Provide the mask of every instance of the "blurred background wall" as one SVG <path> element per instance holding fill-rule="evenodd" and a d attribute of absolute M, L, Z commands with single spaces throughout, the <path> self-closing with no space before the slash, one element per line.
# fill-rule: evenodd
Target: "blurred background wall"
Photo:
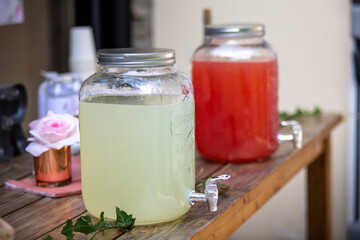
<path fill-rule="evenodd" d="M 170 47 L 177 50 L 177 68 L 185 73 L 189 73 L 190 62 L 193 51 L 203 42 L 202 13 L 203 9 L 208 8 L 212 9 L 212 23 L 227 23 L 258 22 L 266 24 L 266 33 L 265 37 L 278 54 L 279 62 L 280 85 L 279 92 L 279 110 L 293 110 L 297 106 L 312 109 L 317 103 L 324 111 L 348 114 L 348 94 L 350 71 L 350 1 L 338 0 L 305 0 L 301 1 L 287 0 L 254 0 L 250 1 L 240 0 L 181 0 L 153 0 L 153 43 L 155 47 Z M 234 234 L 230 239 L 306 239 L 306 225 L 305 221 L 306 207 L 306 172 L 302 171 L 272 199 Z M 334 132 L 332 136 L 332 232 L 332 239 L 337 240 L 345 239 L 346 235 L 347 177 L 347 121 L 344 121 Z"/>
<path fill-rule="evenodd" d="M 55 70 L 62 72 L 68 71 L 68 66 L 67 62 L 68 54 L 68 35 L 69 28 L 73 25 L 74 7 L 72 0 L 55 1 L 41 0 L 34 0 L 30 1 L 23 1 L 24 7 L 24 22 L 19 24 L 13 24 L 0 26 L 0 82 L 20 83 L 24 84 L 28 95 L 27 113 L 22 125 L 25 133 L 29 132 L 27 125 L 31 120 L 37 119 L 37 93 L 40 83 L 44 80 L 40 75 L 40 70 L 44 70 L 48 71 Z"/>

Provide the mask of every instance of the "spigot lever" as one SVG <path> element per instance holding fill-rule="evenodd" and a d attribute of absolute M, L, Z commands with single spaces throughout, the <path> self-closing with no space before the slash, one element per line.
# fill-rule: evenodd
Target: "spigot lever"
<path fill-rule="evenodd" d="M 303 131 L 301 125 L 296 121 L 281 121 L 280 124 L 282 126 L 290 126 L 291 133 L 290 135 L 282 134 L 278 134 L 278 140 L 281 145 L 281 143 L 292 142 L 293 144 L 295 149 L 301 149 L 302 147 L 303 135 Z"/>
<path fill-rule="evenodd" d="M 205 191 L 204 189 L 205 194 L 199 193 L 195 193 L 194 189 L 190 194 L 189 199 L 191 205 L 194 205 L 196 201 L 203 202 L 207 202 L 210 212 L 214 212 L 217 211 L 218 193 L 218 189 L 216 183 L 216 181 L 221 180 L 226 180 L 230 178 L 230 175 L 222 175 L 215 177 L 208 178 L 205 184 Z"/>

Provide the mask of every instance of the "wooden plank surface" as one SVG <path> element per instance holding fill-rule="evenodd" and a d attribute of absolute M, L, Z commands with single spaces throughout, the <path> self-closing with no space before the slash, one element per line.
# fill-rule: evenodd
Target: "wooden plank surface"
<path fill-rule="evenodd" d="M 54 199 L 45 197 L 10 214 L 4 217 L 5 220 L 15 228 L 17 240 L 25 240 L 34 239 L 50 231 L 66 222 L 66 219 L 71 219 L 83 214 L 86 210 L 83 203 L 82 196 L 80 195 L 76 195 L 71 197 L 58 198 Z"/>
<path fill-rule="evenodd" d="M 0 217 L 4 217 L 4 216 L 21 208 L 38 200 L 42 198 L 41 196 L 33 194 L 20 192 L 21 191 L 16 191 L 8 189 L 3 188 L 0 188 Z"/>
<path fill-rule="evenodd" d="M 242 224 L 295 175 L 301 169 L 310 165 L 324 152 L 324 143 L 331 131 L 342 118 L 338 115 L 331 114 L 320 117 L 305 118 L 300 120 L 304 128 L 304 146 L 302 150 L 298 151 L 293 150 L 291 144 L 281 146 L 276 153 L 266 160 L 257 162 L 240 164 L 227 164 L 207 161 L 197 154 L 196 159 L 196 178 L 219 175 L 225 173 L 230 173 L 233 177 L 225 183 L 231 186 L 230 190 L 219 197 L 218 211 L 210 214 L 205 203 L 198 203 L 190 209 L 188 213 L 173 222 L 148 226 L 139 226 L 124 234 L 117 232 L 110 232 L 103 238 L 100 234 L 98 239 L 224 239 L 228 236 Z M 43 198 L 33 195 L 20 193 L 14 190 L 8 190 L 0 189 L 0 213 L 5 215 L 4 219 L 16 228 L 17 234 L 15 239 L 41 239 L 49 235 L 57 239 L 62 239 L 61 230 L 67 219 L 74 219 L 87 213 L 82 201 L 81 195 L 57 199 Z M 19 176 L 23 174 L 24 169 L 19 168 L 19 162 L 16 168 L 10 166 L 8 169 L 11 176 Z M 22 173 L 16 175 L 17 169 Z M 21 158 L 26 162 L 30 159 Z M 79 236 L 78 239 L 85 239 Z"/>
<path fill-rule="evenodd" d="M 341 121 L 340 115 L 325 115 L 321 117 L 305 118 L 300 120 L 304 128 L 304 147 L 300 150 L 293 150 L 290 145 L 281 146 L 276 153 L 267 160 L 258 162 L 239 164 L 227 164 L 212 175 L 218 175 L 227 173 L 232 175 L 231 179 L 225 183 L 231 186 L 230 191 L 224 195 L 219 197 L 219 208 L 217 212 L 213 213 L 208 212 L 206 204 L 197 204 L 185 215 L 174 222 L 152 226 L 144 226 L 136 227 L 131 231 L 123 235 L 118 239 L 224 239 L 229 236 L 267 201 L 277 192 L 297 173 L 303 168 L 309 165 L 323 151 L 322 142 L 329 134 L 332 129 Z"/>
<path fill-rule="evenodd" d="M 226 164 L 222 162 L 219 162 L 209 161 L 204 158 L 196 151 L 195 158 L 196 159 L 195 164 L 196 178 L 200 179 L 203 178 L 207 178 L 207 177 L 223 167 Z"/>
<path fill-rule="evenodd" d="M 33 168 L 33 159 L 31 155 L 27 153 L 20 156 L 14 158 L 8 161 L 1 162 L 0 165 L 0 187 L 4 186 L 4 182 L 8 179 L 19 179 L 31 175 Z"/>

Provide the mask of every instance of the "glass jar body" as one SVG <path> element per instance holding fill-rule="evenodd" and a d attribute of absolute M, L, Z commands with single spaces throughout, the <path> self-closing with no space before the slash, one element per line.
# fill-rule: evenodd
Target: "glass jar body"
<path fill-rule="evenodd" d="M 136 218 L 136 225 L 142 225 L 170 221 L 183 215 L 189 210 L 190 206 L 186 199 L 187 192 L 195 186 L 194 162 L 194 104 L 191 81 L 171 67 L 128 68 L 111 66 L 107 67 L 102 66 L 99 71 L 84 82 L 80 91 L 80 121 L 81 143 L 82 177 L 82 189 L 85 206 L 90 213 L 98 217 L 103 210 L 108 218 L 116 219 L 115 206 L 119 207 Z"/>
<path fill-rule="evenodd" d="M 262 37 L 207 37 L 206 42 L 195 52 L 193 57 L 192 76 L 194 88 L 196 116 L 196 144 L 199 152 L 205 157 L 216 160 L 232 162 L 251 161 L 268 156 L 276 150 L 278 146 L 277 136 L 279 129 L 278 111 L 277 107 L 278 99 L 278 75 L 276 54 L 265 41 Z"/>

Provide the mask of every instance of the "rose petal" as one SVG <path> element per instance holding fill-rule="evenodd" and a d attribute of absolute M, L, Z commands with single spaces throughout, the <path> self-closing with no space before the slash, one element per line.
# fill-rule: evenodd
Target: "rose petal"
<path fill-rule="evenodd" d="M 52 143 L 63 139 L 73 135 L 77 130 L 78 131 L 76 128 L 76 124 L 72 123 L 68 124 L 67 125 L 67 126 L 61 129 L 57 129 L 52 131 L 44 132 L 41 134 L 43 138 L 47 139 L 47 141 Z M 75 129 L 75 132 L 74 131 Z"/>
<path fill-rule="evenodd" d="M 74 129 L 72 133 L 71 134 L 76 137 L 77 142 L 80 142 L 80 137 L 79 124 L 77 124 Z"/>
<path fill-rule="evenodd" d="M 33 142 L 31 143 L 27 146 L 25 150 L 31 154 L 36 157 L 40 156 L 43 152 L 45 152 L 49 150 L 49 148 L 37 142 Z"/>
<path fill-rule="evenodd" d="M 80 135 L 78 134 L 75 135 L 60 141 L 46 145 L 47 147 L 51 148 L 58 149 L 58 150 L 65 146 L 68 146 L 73 144 L 77 142 L 79 142 L 79 137 L 76 135 Z"/>
<path fill-rule="evenodd" d="M 50 110 L 49 110 L 46 116 L 47 117 L 57 115 L 55 114 Z"/>
<path fill-rule="evenodd" d="M 74 137 L 76 141 L 80 143 L 80 134 L 79 129 L 76 133 L 75 135 L 74 133 Z"/>
<path fill-rule="evenodd" d="M 33 120 L 35 121 L 30 122 L 28 126 L 29 126 L 30 129 L 34 129 L 37 128 L 40 122 L 40 120 Z"/>
<path fill-rule="evenodd" d="M 58 133 L 56 132 L 42 132 L 37 134 L 41 135 L 42 140 L 43 139 L 47 139 L 45 140 L 49 143 L 53 143 L 61 140 L 68 137 L 67 135 L 69 134 Z"/>
<path fill-rule="evenodd" d="M 36 140 L 37 141 L 42 144 L 47 145 L 45 144 L 49 144 L 49 143 L 46 139 L 42 138 L 41 134 L 35 130 L 30 130 L 29 132 Z"/>
<path fill-rule="evenodd" d="M 42 129 L 45 131 L 56 131 L 62 127 L 67 126 L 68 124 L 67 122 L 63 123 L 64 121 L 61 119 L 48 118 L 43 123 Z M 55 126 L 56 125 L 58 126 Z"/>
<path fill-rule="evenodd" d="M 75 119 L 69 115 L 62 115 L 61 117 L 57 116 L 57 118 L 49 118 L 44 120 L 42 128 L 41 127 L 42 132 L 53 132 L 62 133 L 63 135 L 67 135 L 67 134 L 73 127 Z M 57 127 L 54 127 L 54 125 L 57 125 Z"/>
<path fill-rule="evenodd" d="M 69 114 L 55 114 L 49 111 L 46 117 L 39 120 L 33 121 L 31 125 L 33 127 L 30 131 L 33 140 L 50 148 L 54 148 L 59 149 L 64 146 L 73 144 L 80 141 L 79 132 L 79 123 L 78 119 Z"/>

